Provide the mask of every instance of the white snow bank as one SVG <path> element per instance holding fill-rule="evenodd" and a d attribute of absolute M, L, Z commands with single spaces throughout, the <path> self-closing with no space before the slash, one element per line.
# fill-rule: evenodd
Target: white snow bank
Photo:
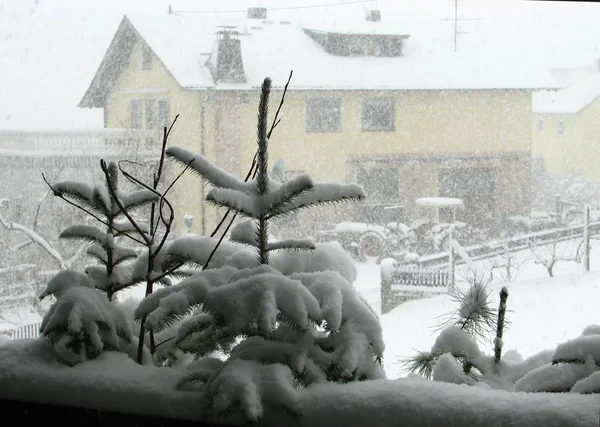
<path fill-rule="evenodd" d="M 0 345 L 1 345 L 11 340 L 11 338 L 9 336 L 2 333 L 0 333 Z"/>
<path fill-rule="evenodd" d="M 565 394 L 537 394 L 515 393 L 461 385 L 433 382 L 418 378 L 408 378 L 396 380 L 378 380 L 350 384 L 340 387 L 333 384 L 317 385 L 306 389 L 301 399 L 301 426 L 385 427 L 400 426 L 458 427 L 497 426 L 507 427 L 528 426 L 560 427 L 567 426 L 597 426 L 600 397 Z"/>
<path fill-rule="evenodd" d="M 65 365 L 54 352 L 50 341 L 45 339 L 38 340 L 13 340 L 0 346 L 0 398 L 60 405 L 72 405 L 78 407 L 172 418 L 199 419 L 202 414 L 202 403 L 197 394 L 174 390 L 177 382 L 185 374 L 184 370 L 139 366 L 125 354 L 116 352 L 104 352 L 95 359 L 72 367 Z"/>
<path fill-rule="evenodd" d="M 593 368 L 584 364 L 577 364 L 567 363 L 565 364 L 554 364 L 541 366 L 531 371 L 515 383 L 515 391 L 526 392 L 565 392 L 570 390 L 577 381 L 587 377 L 593 372 Z"/>
<path fill-rule="evenodd" d="M 600 396 L 594 395 L 513 393 L 423 380 L 418 377 L 398 380 L 376 380 L 343 385 L 329 383 L 310 387 L 298 391 L 296 407 L 300 414 L 299 418 L 281 420 L 277 414 L 266 414 L 266 425 L 306 426 L 387 427 L 391 425 L 430 426 L 484 426 L 501 425 L 505 427 L 535 426 L 554 427 L 597 426 Z M 0 398 L 80 407 L 156 416 L 198 420 L 202 417 L 203 405 L 200 393 L 177 391 L 174 384 L 186 374 L 186 369 L 146 367 L 137 365 L 124 354 L 109 352 L 102 353 L 94 360 L 72 367 L 65 366 L 56 358 L 49 340 L 14 340 L 0 346 Z M 279 418 L 278 424 L 271 422 Z"/>

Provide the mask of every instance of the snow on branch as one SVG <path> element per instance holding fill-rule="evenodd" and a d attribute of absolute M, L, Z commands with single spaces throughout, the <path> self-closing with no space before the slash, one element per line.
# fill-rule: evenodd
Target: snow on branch
<path fill-rule="evenodd" d="M 220 168 L 203 156 L 179 147 L 171 147 L 166 150 L 167 156 L 184 165 L 188 165 L 191 169 L 208 182 L 216 187 L 229 188 L 242 192 L 246 192 L 249 185 L 235 176 Z"/>
<path fill-rule="evenodd" d="M 41 334 L 51 340 L 58 355 L 68 364 L 74 365 L 95 357 L 103 351 L 110 350 L 120 350 L 122 343 L 130 343 L 133 336 L 130 323 L 124 311 L 117 306 L 110 303 L 105 295 L 95 290 L 93 282 L 85 275 L 71 270 L 66 270 L 60 272 L 51 279 L 41 297 L 52 295 L 56 296 L 56 301 L 45 316 L 40 327 Z"/>
<path fill-rule="evenodd" d="M 308 239 L 295 239 L 290 238 L 274 242 L 269 242 L 267 245 L 267 250 L 271 251 L 284 250 L 291 250 L 295 251 L 304 250 L 315 250 L 316 248 L 315 244 L 312 240 Z"/>
<path fill-rule="evenodd" d="M 5 228 L 25 234 L 30 239 L 44 250 L 57 261 L 61 269 L 68 269 L 72 261 L 65 261 L 61 254 L 44 238 L 32 229 L 18 223 L 6 220 L 0 212 L 0 222 Z M 7 199 L 0 200 L 0 205 L 7 202 Z M 75 254 L 79 256 L 79 252 Z"/>
<path fill-rule="evenodd" d="M 205 270 L 175 286 L 147 297 L 140 305 L 135 313 L 137 319 L 147 315 L 146 324 L 147 329 L 158 329 L 171 314 L 180 315 L 186 314 L 190 308 L 202 304 L 205 311 L 218 314 L 234 331 L 240 331 L 253 321 L 257 322 L 263 334 L 269 335 L 276 326 L 278 316 L 282 314 L 300 328 L 307 329 L 311 322 L 321 322 L 321 315 L 317 300 L 298 281 L 290 279 L 267 265 L 263 265 L 252 269 L 237 270 L 228 266 L 217 270 Z"/>
<path fill-rule="evenodd" d="M 294 199 L 288 204 L 284 205 L 282 210 L 271 216 L 289 213 L 312 206 L 334 203 L 353 200 L 358 201 L 366 198 L 366 194 L 363 188 L 356 183 L 346 184 L 330 182 L 324 183 L 316 183 L 311 191 L 304 192 Z"/>

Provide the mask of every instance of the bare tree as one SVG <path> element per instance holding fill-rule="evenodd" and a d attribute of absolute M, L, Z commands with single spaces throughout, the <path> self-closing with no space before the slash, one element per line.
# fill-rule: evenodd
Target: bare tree
<path fill-rule="evenodd" d="M 530 249 L 535 258 L 535 264 L 543 265 L 546 269 L 549 277 L 554 277 L 554 268 L 558 262 L 562 262 L 567 261 L 581 263 L 581 249 L 584 241 L 580 242 L 575 251 L 575 254 L 571 256 L 560 254 L 559 252 L 560 234 L 556 232 L 556 235 L 552 242 L 548 245 L 535 245 L 532 243 L 528 244 Z"/>
<path fill-rule="evenodd" d="M 70 269 L 76 261 L 80 259 L 85 249 L 85 245 L 80 246 L 73 256 L 69 258 L 64 258 L 58 250 L 44 237 L 36 231 L 41 203 L 45 199 L 49 192 L 46 192 L 37 204 L 33 225 L 29 227 L 17 222 L 7 220 L 2 213 L 2 208 L 14 202 L 9 199 L 0 199 L 0 223 L 8 230 L 24 235 L 26 239 L 10 249 L 17 251 L 33 243 L 39 247 L 52 257 L 58 265 L 59 269 Z"/>

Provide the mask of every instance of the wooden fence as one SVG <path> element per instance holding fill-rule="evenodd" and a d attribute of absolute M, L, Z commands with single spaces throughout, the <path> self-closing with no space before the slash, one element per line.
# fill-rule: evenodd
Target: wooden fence
<path fill-rule="evenodd" d="M 40 331 L 41 322 L 38 323 L 22 326 L 4 333 L 12 339 L 33 339 L 38 338 L 40 334 L 39 329 Z"/>
<path fill-rule="evenodd" d="M 447 267 L 424 267 L 416 265 L 405 265 L 399 264 L 389 259 L 382 262 L 381 271 L 381 313 L 384 314 L 406 301 L 423 298 L 447 292 L 450 279 L 449 271 Z"/>

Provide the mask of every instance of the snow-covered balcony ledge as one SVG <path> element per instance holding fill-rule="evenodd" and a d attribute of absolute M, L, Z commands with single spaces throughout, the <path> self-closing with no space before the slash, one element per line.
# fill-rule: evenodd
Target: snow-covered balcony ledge
<path fill-rule="evenodd" d="M 87 157 L 94 156 L 138 155 L 143 157 L 150 156 L 158 157 L 160 153 L 160 145 L 162 141 L 162 131 L 156 130 L 130 129 L 126 128 L 104 128 L 100 129 L 66 130 L 0 130 L 0 156 L 45 156 L 64 157 L 83 156 Z"/>
<path fill-rule="evenodd" d="M 259 426 L 355 426 L 386 427 L 395 425 L 408 426 L 446 426 L 559 427 L 598 426 L 600 402 L 600 396 L 569 393 L 524 393 L 493 390 L 482 387 L 433 382 L 418 378 L 405 378 L 396 380 L 374 380 L 342 385 L 330 383 L 311 386 L 297 391 L 297 411 L 300 416 L 293 419 L 277 412 L 266 412 Z M 0 346 L 0 400 L 51 404 L 71 407 L 184 420 L 202 420 L 203 408 L 200 392 L 175 390 L 175 384 L 186 372 L 186 368 L 161 368 L 138 365 L 124 354 L 113 352 L 104 352 L 96 359 L 69 368 L 53 356 L 53 347 L 47 339 L 10 341 Z"/>

